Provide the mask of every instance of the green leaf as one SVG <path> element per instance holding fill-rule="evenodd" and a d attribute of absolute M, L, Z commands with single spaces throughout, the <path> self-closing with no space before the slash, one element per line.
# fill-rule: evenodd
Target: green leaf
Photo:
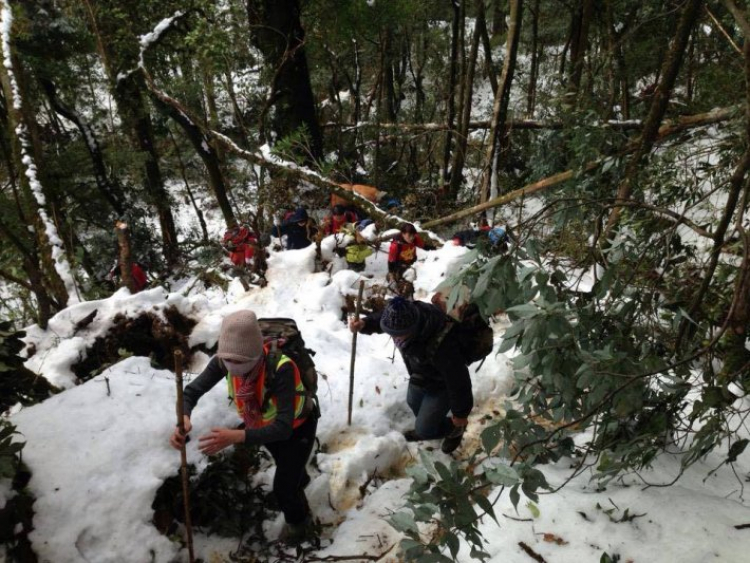
<path fill-rule="evenodd" d="M 538 315 L 540 311 L 538 307 L 532 304 L 523 304 L 511 307 L 505 312 L 512 313 L 522 318 L 530 318 Z"/>
<path fill-rule="evenodd" d="M 412 516 L 406 512 L 399 512 L 392 515 L 389 520 L 391 525 L 397 530 L 405 533 L 411 532 L 417 535 L 420 533 L 417 525 Z"/>
<path fill-rule="evenodd" d="M 458 537 L 454 534 L 450 532 L 446 532 L 441 540 L 447 545 L 453 559 L 457 556 L 460 545 Z"/>
<path fill-rule="evenodd" d="M 488 480 L 494 484 L 505 486 L 513 486 L 514 490 L 521 480 L 519 476 L 513 467 L 500 463 L 485 469 L 485 474 Z"/>
<path fill-rule="evenodd" d="M 526 504 L 527 509 L 529 510 L 532 515 L 533 518 L 538 519 L 540 516 L 540 512 L 536 504 L 530 501 Z"/>
<path fill-rule="evenodd" d="M 485 452 L 489 454 L 493 451 L 498 444 L 501 438 L 500 424 L 496 424 L 482 430 L 481 437 L 482 445 Z"/>
<path fill-rule="evenodd" d="M 496 518 L 492 504 L 486 497 L 480 494 L 474 494 L 472 498 L 473 498 L 476 504 L 487 514 L 493 518 L 497 523 L 497 518 Z"/>
<path fill-rule="evenodd" d="M 498 349 L 498 353 L 504 353 L 512 349 L 516 346 L 517 339 L 513 338 L 506 338 L 504 337 Z"/>
<path fill-rule="evenodd" d="M 517 485 L 511 488 L 509 495 L 509 497 L 517 513 L 518 511 L 518 504 L 520 500 L 520 495 L 518 490 L 519 486 Z"/>
<path fill-rule="evenodd" d="M 725 463 L 732 463 L 736 461 L 738 456 L 743 453 L 750 440 L 746 439 L 741 439 L 734 442 L 729 449 L 728 455 Z"/>
<path fill-rule="evenodd" d="M 503 338 L 508 339 L 515 337 L 520 334 L 525 330 L 526 326 L 526 321 L 516 321 L 509 327 L 505 331 Z"/>
<path fill-rule="evenodd" d="M 430 475 L 424 467 L 419 465 L 415 465 L 407 468 L 406 473 L 409 476 L 418 484 L 422 485 L 427 484 L 430 480 Z"/>

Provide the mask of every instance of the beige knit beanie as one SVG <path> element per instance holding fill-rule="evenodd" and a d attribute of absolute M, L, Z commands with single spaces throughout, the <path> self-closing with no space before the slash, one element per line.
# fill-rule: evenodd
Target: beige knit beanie
<path fill-rule="evenodd" d="M 261 358 L 263 351 L 263 338 L 255 312 L 248 310 L 240 310 L 225 317 L 222 322 L 217 354 L 219 358 L 240 363 L 256 362 Z"/>

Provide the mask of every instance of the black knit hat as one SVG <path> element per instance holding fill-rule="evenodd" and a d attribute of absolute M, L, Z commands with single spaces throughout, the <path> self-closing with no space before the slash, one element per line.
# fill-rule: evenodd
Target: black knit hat
<path fill-rule="evenodd" d="M 419 315 L 417 307 L 412 302 L 400 297 L 394 297 L 388 304 L 381 315 L 380 326 L 383 331 L 391 336 L 395 337 L 408 335 L 414 331 L 418 322 Z"/>

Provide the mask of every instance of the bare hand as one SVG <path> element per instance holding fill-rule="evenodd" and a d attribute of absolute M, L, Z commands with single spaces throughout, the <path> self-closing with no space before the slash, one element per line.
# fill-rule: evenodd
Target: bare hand
<path fill-rule="evenodd" d="M 244 430 L 234 430 L 226 428 L 212 428 L 210 433 L 199 438 L 199 448 L 201 452 L 207 455 L 214 455 L 232 444 L 241 443 L 245 438 L 245 434 Z"/>
<path fill-rule="evenodd" d="M 452 416 L 452 422 L 454 426 L 460 427 L 464 427 L 468 425 L 468 418 L 459 418 L 454 416 L 453 418 Z"/>
<path fill-rule="evenodd" d="M 361 320 L 352 318 L 351 320 L 350 318 L 349 325 L 350 331 L 354 333 L 358 332 L 364 328 L 365 324 L 364 320 Z"/>
<path fill-rule="evenodd" d="M 179 427 L 176 427 L 170 439 L 170 445 L 174 448 L 180 450 L 185 446 L 185 441 L 187 436 L 192 428 L 192 426 L 189 415 L 184 415 L 183 421 L 184 425 L 184 433 L 181 433 Z"/>

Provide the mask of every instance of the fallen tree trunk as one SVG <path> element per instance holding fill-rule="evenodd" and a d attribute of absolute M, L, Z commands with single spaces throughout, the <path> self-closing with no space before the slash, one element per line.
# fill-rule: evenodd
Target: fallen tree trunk
<path fill-rule="evenodd" d="M 577 175 L 582 175 L 590 172 L 600 167 L 608 159 L 602 159 L 585 164 L 580 170 L 568 170 L 543 179 L 488 201 L 437 219 L 423 223 L 422 228 L 427 229 L 453 222 L 491 208 L 500 206 L 514 200 L 562 183 L 573 178 Z M 670 136 L 690 128 L 715 123 L 729 119 L 740 112 L 739 106 L 735 107 L 724 108 L 703 114 L 667 121 L 660 127 L 657 136 L 657 142 L 665 139 Z M 621 152 L 619 157 L 636 150 L 638 144 L 632 143 Z"/>
<path fill-rule="evenodd" d="M 724 108 L 718 108 L 705 113 L 681 116 L 663 122 L 662 128 L 668 128 L 673 131 L 717 123 L 730 119 L 741 109 L 738 105 Z M 444 123 L 424 123 L 420 124 L 398 123 L 384 123 L 366 122 L 341 124 L 328 122 L 320 126 L 324 128 L 340 127 L 344 129 L 360 129 L 377 127 L 381 129 L 388 129 L 414 133 L 429 132 L 443 132 L 448 126 Z M 562 122 L 523 119 L 519 120 L 507 120 L 504 125 L 509 129 L 530 130 L 559 130 L 565 126 Z M 605 129 L 640 131 L 644 123 L 639 120 L 616 121 L 611 120 L 599 123 L 592 123 L 590 127 L 599 127 Z M 467 127 L 471 130 L 489 129 L 492 124 L 489 120 L 470 121 Z"/>

